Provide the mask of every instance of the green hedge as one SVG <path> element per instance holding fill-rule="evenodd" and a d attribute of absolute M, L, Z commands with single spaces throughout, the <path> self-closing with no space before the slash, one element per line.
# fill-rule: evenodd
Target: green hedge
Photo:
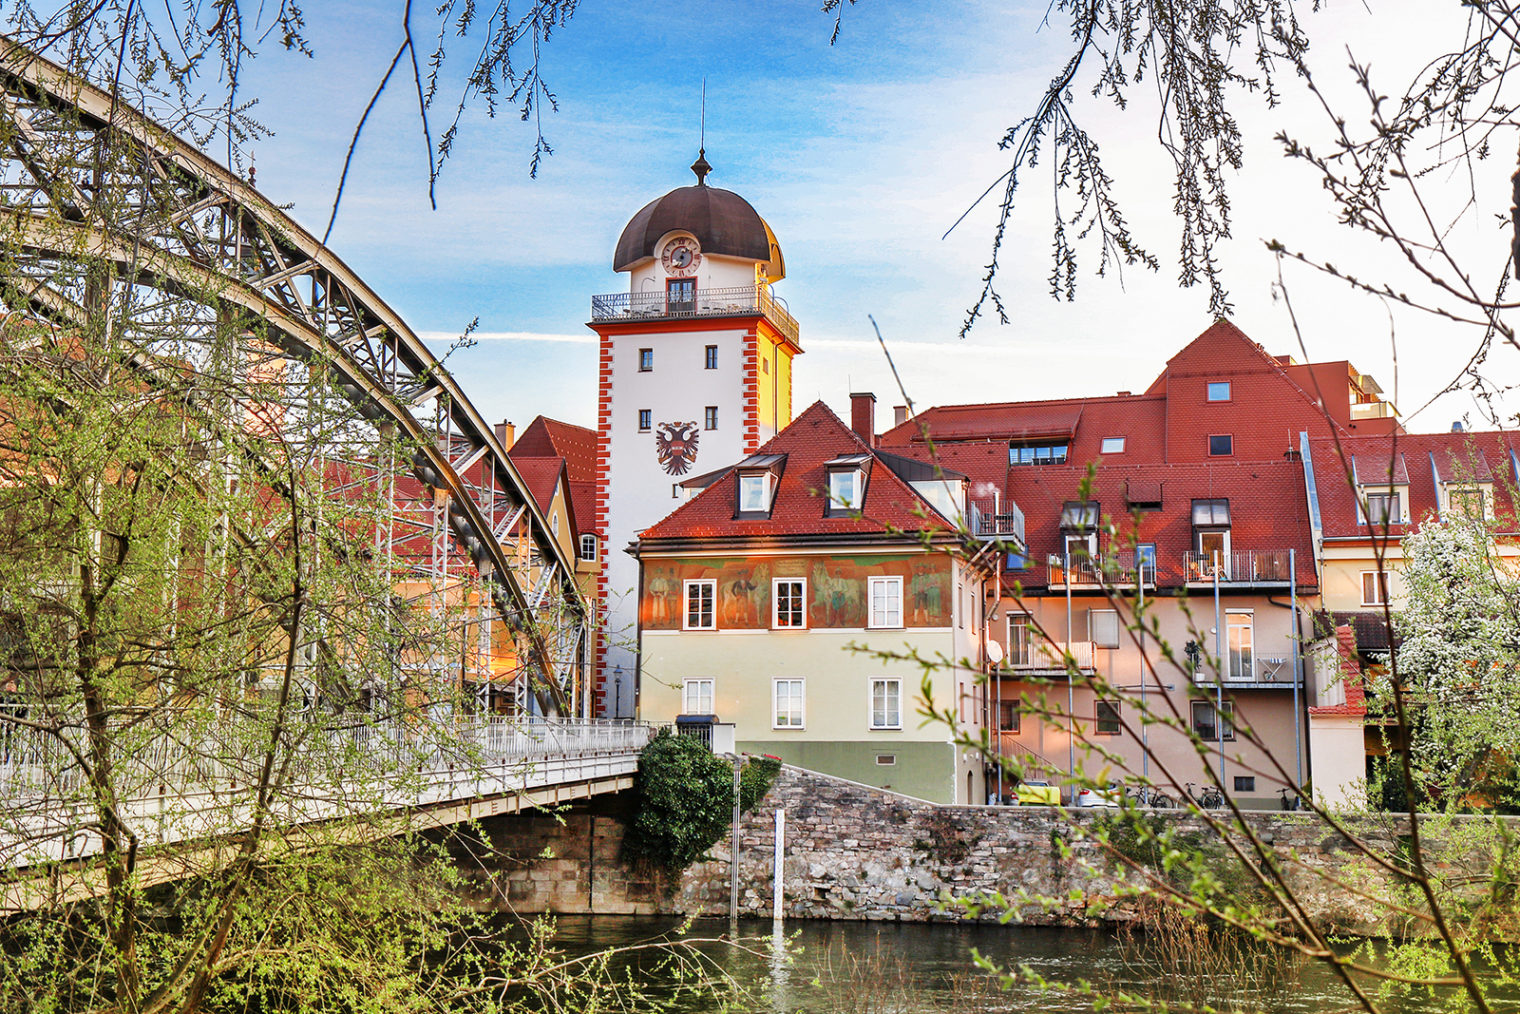
<path fill-rule="evenodd" d="M 625 855 L 636 860 L 654 863 L 674 873 L 701 859 L 729 828 L 733 805 L 733 770 L 729 761 L 715 755 L 699 740 L 662 730 L 641 753 L 636 785 L 636 815 L 623 843 Z M 779 771 L 781 763 L 773 758 L 750 759 L 741 771 L 740 797 L 741 809 L 747 812 L 760 802 Z"/>

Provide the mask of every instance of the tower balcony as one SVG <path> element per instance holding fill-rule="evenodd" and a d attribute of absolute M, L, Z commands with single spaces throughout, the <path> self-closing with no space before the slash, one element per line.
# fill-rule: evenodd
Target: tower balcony
<path fill-rule="evenodd" d="M 592 297 L 592 322 L 647 321 L 762 315 L 783 335 L 795 345 L 799 340 L 798 324 L 788 311 L 785 302 L 770 292 L 767 286 L 751 286 L 699 289 L 694 292 L 678 290 L 596 295 Z"/>

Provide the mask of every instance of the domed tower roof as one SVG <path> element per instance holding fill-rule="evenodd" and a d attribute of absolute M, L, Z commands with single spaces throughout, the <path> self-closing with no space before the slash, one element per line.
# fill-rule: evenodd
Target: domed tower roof
<path fill-rule="evenodd" d="M 661 238 L 674 231 L 688 232 L 696 238 L 704 255 L 726 255 L 764 262 L 767 277 L 773 282 L 785 277 L 784 263 L 778 242 L 769 226 L 745 199 L 730 191 L 705 185 L 705 176 L 710 167 L 700 153 L 692 168 L 699 178 L 696 185 L 676 189 L 644 206 L 627 224 L 617 243 L 613 266 L 615 271 L 627 271 L 640 261 L 657 255 L 656 246 Z"/>

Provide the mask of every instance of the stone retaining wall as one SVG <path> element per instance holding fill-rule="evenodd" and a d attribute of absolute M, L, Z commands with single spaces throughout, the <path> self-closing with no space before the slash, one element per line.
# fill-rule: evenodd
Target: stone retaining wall
<path fill-rule="evenodd" d="M 1001 892 L 1031 925 L 1068 925 L 1126 921 L 1136 916 L 1132 903 L 1114 890 L 1121 881 L 1112 855 L 1087 836 L 1105 831 L 1106 811 L 1021 807 L 941 806 L 793 767 L 785 767 L 765 799 L 740 825 L 740 915 L 771 915 L 776 808 L 786 809 L 783 913 L 790 918 L 919 921 L 964 919 L 962 912 L 944 907 L 944 899 L 980 892 Z M 730 845 L 727 837 L 673 883 L 655 871 L 628 866 L 618 853 L 634 800 L 626 794 L 578 805 L 559 817 L 513 816 L 485 821 L 488 839 L 455 850 L 478 879 L 482 899 L 503 897 L 519 912 L 728 915 Z M 1348 841 L 1312 814 L 1251 813 L 1247 819 L 1285 869 L 1296 896 L 1320 925 L 1349 933 L 1377 933 L 1400 929 L 1378 921 L 1397 888 L 1394 876 L 1347 848 Z M 1210 871 L 1240 898 L 1260 891 L 1254 880 L 1202 819 L 1177 811 L 1159 811 L 1152 820 L 1176 833 L 1180 847 L 1219 854 Z M 1406 822 L 1390 818 L 1358 823 L 1356 832 L 1372 849 L 1397 861 Z M 1161 869 L 1160 857 L 1121 831 L 1112 837 L 1116 848 L 1152 869 Z M 1049 908 L 1032 898 L 1062 899 Z M 1338 889 L 1334 878 L 1356 890 Z"/>

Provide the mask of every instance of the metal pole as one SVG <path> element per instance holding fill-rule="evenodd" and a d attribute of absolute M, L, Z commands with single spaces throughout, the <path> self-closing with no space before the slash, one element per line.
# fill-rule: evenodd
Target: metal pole
<path fill-rule="evenodd" d="M 1223 684 L 1228 664 L 1222 648 L 1223 628 L 1220 603 L 1220 553 L 1216 549 L 1213 554 L 1213 584 L 1215 612 L 1216 684 L 1216 737 L 1219 767 L 1219 791 L 1223 793 L 1225 781 L 1225 763 L 1223 745 Z"/>
<path fill-rule="evenodd" d="M 1290 548 L 1290 597 L 1292 621 L 1292 631 L 1291 646 L 1292 651 L 1293 707 L 1295 738 L 1295 790 L 1301 795 L 1303 786 L 1301 734 L 1302 715 L 1300 711 L 1300 630 L 1296 591 L 1296 550 Z"/>
<path fill-rule="evenodd" d="M 1065 659 L 1071 667 L 1075 667 L 1076 661 L 1073 651 L 1073 616 L 1071 560 L 1069 542 L 1065 544 L 1063 578 L 1065 583 L 1066 599 L 1066 644 Z M 1073 792 L 1072 803 L 1075 803 L 1074 700 L 1074 685 L 1073 674 L 1068 667 L 1066 674 L 1068 685 L 1068 782 Z"/>
<path fill-rule="evenodd" d="M 783 874 L 785 827 L 785 808 L 778 808 L 775 812 L 775 826 L 773 900 L 773 920 L 780 921 L 783 917 Z"/>
<path fill-rule="evenodd" d="M 742 758 L 736 753 L 733 758 L 733 784 L 734 796 L 732 812 L 730 880 L 730 904 L 729 915 L 731 922 L 738 919 L 740 836 L 741 805 L 740 803 Z"/>
<path fill-rule="evenodd" d="M 1148 780 L 1148 763 L 1149 759 L 1148 742 L 1148 733 L 1149 725 L 1146 712 L 1146 671 L 1144 650 L 1144 566 L 1137 561 L 1137 574 L 1139 597 L 1138 617 L 1139 623 L 1138 639 L 1140 650 L 1140 690 L 1142 741 L 1142 777 Z"/>

